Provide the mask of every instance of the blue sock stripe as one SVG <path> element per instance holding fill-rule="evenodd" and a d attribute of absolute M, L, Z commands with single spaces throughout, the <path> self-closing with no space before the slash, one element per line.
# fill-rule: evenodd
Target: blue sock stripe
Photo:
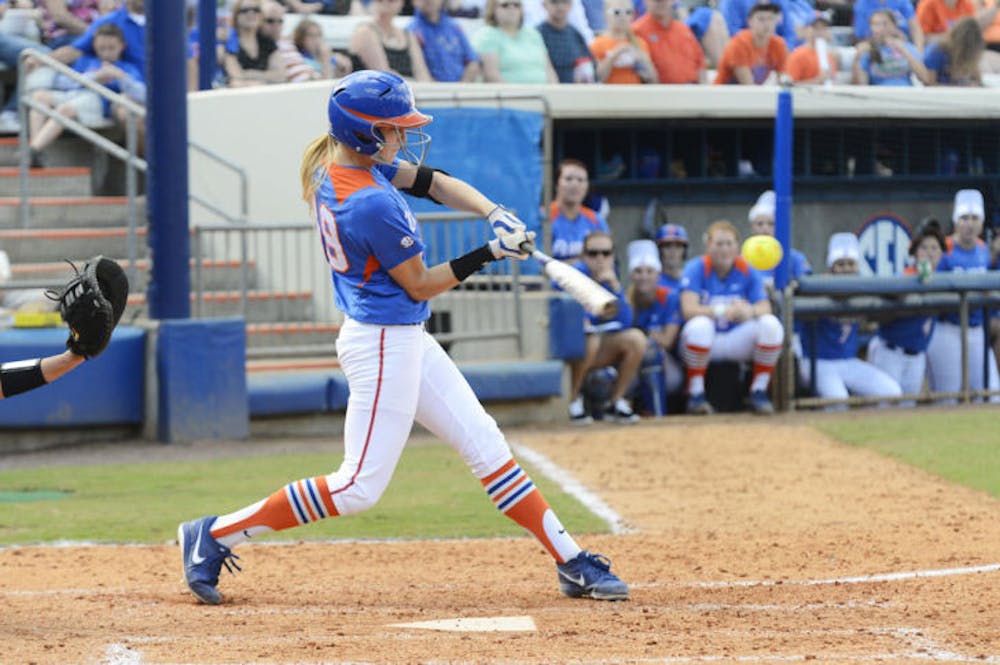
<path fill-rule="evenodd" d="M 504 511 L 519 499 L 519 497 L 534 488 L 532 481 L 528 480 L 528 482 L 497 506 L 500 511 Z"/>
<path fill-rule="evenodd" d="M 495 483 L 487 488 L 487 493 L 491 496 L 509 481 L 522 471 L 519 466 L 515 466 L 509 474 L 495 482 Z"/>
<path fill-rule="evenodd" d="M 330 517 L 326 513 L 322 503 L 318 497 L 318 490 L 315 486 L 313 479 L 309 479 L 304 482 L 311 501 L 315 508 L 318 515 L 322 518 Z"/>
<path fill-rule="evenodd" d="M 310 522 L 308 515 L 301 504 L 293 483 L 286 486 L 286 489 L 295 513 L 301 524 L 306 524 Z"/>

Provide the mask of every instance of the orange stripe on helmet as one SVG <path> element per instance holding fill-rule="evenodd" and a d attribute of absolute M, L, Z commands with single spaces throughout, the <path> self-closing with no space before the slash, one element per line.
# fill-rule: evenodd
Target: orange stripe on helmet
<path fill-rule="evenodd" d="M 411 128 L 421 127 L 428 124 L 433 120 L 432 116 L 425 115 L 415 110 L 400 116 L 386 118 L 364 114 L 349 108 L 343 107 L 345 111 L 356 117 L 370 122 L 373 124 L 387 124 L 400 127 Z"/>

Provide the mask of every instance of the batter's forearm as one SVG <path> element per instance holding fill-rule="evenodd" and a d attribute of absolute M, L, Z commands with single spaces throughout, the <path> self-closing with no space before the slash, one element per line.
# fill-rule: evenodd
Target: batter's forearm
<path fill-rule="evenodd" d="M 453 209 L 478 214 L 486 217 L 497 205 L 489 199 L 473 186 L 459 179 L 438 171 L 434 175 L 430 189 L 430 195 L 441 204 Z"/>

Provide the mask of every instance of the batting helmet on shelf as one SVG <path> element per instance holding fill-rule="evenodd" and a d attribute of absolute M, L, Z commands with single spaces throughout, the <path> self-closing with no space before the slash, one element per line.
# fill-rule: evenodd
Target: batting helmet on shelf
<path fill-rule="evenodd" d="M 370 70 L 363 70 L 352 73 L 340 80 L 331 93 L 328 104 L 329 132 L 338 142 L 361 154 L 372 156 L 393 140 L 393 136 L 386 136 L 383 130 L 389 127 L 401 128 L 406 136 L 399 149 L 409 161 L 420 163 L 430 139 L 424 132 L 415 131 L 417 139 L 410 143 L 407 130 L 416 130 L 432 122 L 432 117 L 419 112 L 416 108 L 412 91 L 404 79 L 393 73 Z"/>

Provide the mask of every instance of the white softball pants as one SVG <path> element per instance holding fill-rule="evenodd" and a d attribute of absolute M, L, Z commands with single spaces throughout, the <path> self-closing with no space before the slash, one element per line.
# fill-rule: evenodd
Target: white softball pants
<path fill-rule="evenodd" d="M 895 397 L 902 394 L 899 384 L 890 376 L 874 365 L 857 358 L 846 359 L 816 359 L 816 393 L 818 397 L 843 399 L 850 395 Z M 799 358 L 800 375 L 803 381 L 809 386 L 811 368 L 809 358 Z M 830 410 L 847 409 L 847 404 L 826 407 Z"/>
<path fill-rule="evenodd" d="M 961 327 L 951 322 L 937 321 L 927 349 L 928 377 L 931 391 L 957 392 L 961 390 Z M 991 348 L 984 345 L 983 325 L 967 329 L 969 387 L 975 391 L 985 387 L 983 369 L 984 352 L 988 353 L 987 374 L 990 388 L 997 390 L 1000 386 L 995 357 Z M 995 402 L 1000 398 L 994 397 L 989 400 Z M 955 403 L 957 400 L 952 399 L 945 402 Z"/>
<path fill-rule="evenodd" d="M 345 457 L 339 469 L 327 479 L 336 509 L 342 515 L 360 512 L 373 506 L 387 488 L 415 420 L 456 449 L 478 479 L 485 477 L 511 459 L 512 454 L 494 419 L 487 413 L 452 360 L 422 325 L 384 326 L 361 323 L 348 318 L 342 327 L 336 343 L 337 353 L 350 388 L 344 427 Z"/>
<path fill-rule="evenodd" d="M 728 330 L 720 332 L 716 331 L 714 320 L 706 316 L 696 316 L 687 321 L 681 331 L 682 354 L 687 346 L 711 349 L 709 356 L 711 360 L 749 361 L 753 358 L 756 345 L 777 346 L 782 344 L 784 331 L 780 322 L 773 314 L 767 314 L 741 323 Z M 686 356 L 687 365 L 692 365 Z"/>
<path fill-rule="evenodd" d="M 867 354 L 868 361 L 894 379 L 899 385 L 903 394 L 919 394 L 923 389 L 927 360 L 926 352 L 922 352 L 915 355 L 906 354 L 902 349 L 888 347 L 885 341 L 876 335 L 871 340 L 868 345 Z M 916 402 L 910 401 L 900 402 L 900 406 L 914 406 Z"/>

